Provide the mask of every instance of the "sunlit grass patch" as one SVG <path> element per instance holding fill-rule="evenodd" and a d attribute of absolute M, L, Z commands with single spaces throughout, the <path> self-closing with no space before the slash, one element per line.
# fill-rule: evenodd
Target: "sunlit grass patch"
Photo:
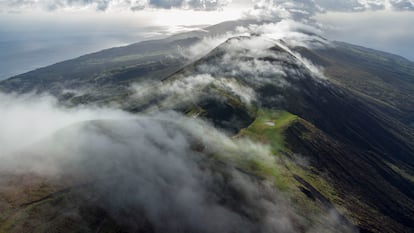
<path fill-rule="evenodd" d="M 240 132 L 240 136 L 246 136 L 254 140 L 271 145 L 272 153 L 276 155 L 278 152 L 287 150 L 284 137 L 283 132 L 294 120 L 298 119 L 298 117 L 286 111 L 277 111 L 261 109 L 258 110 L 256 120 L 248 127 Z"/>

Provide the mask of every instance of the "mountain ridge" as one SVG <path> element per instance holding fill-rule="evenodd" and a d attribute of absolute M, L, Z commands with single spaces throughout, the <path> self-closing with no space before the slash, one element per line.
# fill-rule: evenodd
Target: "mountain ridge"
<path fill-rule="evenodd" d="M 114 105 L 129 112 L 138 114 L 173 110 L 190 117 L 204 120 L 231 136 L 232 140 L 245 139 L 264 144 L 270 147 L 277 169 L 265 167 L 275 164 L 236 161 L 236 170 L 272 181 L 276 189 L 280 190 L 292 200 L 292 205 L 305 213 L 320 212 L 329 212 L 328 206 L 335 208 L 334 214 L 343 228 L 326 230 L 330 232 L 353 232 L 347 228 L 349 224 L 363 232 L 411 232 L 414 228 L 414 183 L 410 178 L 414 177 L 414 132 L 412 126 L 412 102 L 403 100 L 414 93 L 414 64 L 395 56 L 352 45 L 336 42 L 328 46 L 307 47 L 293 45 L 287 40 L 269 40 L 251 32 L 250 36 L 236 36 L 226 40 L 199 59 L 187 60 L 180 56 L 176 46 L 190 47 L 202 39 L 191 37 L 183 40 L 180 36 L 149 42 L 153 47 L 143 42 L 133 45 L 139 50 L 131 50 L 127 47 L 100 52 L 31 72 L 0 82 L 0 90 L 22 93 L 33 92 L 50 92 L 68 106 L 95 104 L 100 105 Z M 190 147 L 192 151 L 209 154 L 225 167 L 233 162 L 208 153 L 209 144 L 195 141 Z M 69 74 L 85 59 L 91 61 L 101 56 L 106 58 L 97 65 L 90 63 L 81 73 Z M 144 232 L 150 232 L 155 223 L 145 218 L 141 226 Z M 65 91 L 82 88 L 87 84 L 93 87 L 78 95 Z M 238 22 L 219 25 L 217 31 L 234 27 Z M 110 215 L 109 228 L 118 228 L 117 219 Z M 307 224 L 299 225 L 298 232 L 306 232 Z M 167 62 L 163 59 L 172 53 L 178 55 Z M 314 65 L 321 66 L 324 78 L 316 70 Z M 386 85 L 391 95 L 387 95 L 381 88 Z M 0 223 L 5 219 L 11 221 L 14 215 L 7 215 Z M 221 164 L 212 169 L 222 171 Z M 366 89 L 372 82 L 376 85 Z M 237 196 L 237 191 L 228 191 Z M 304 58 L 312 63 L 306 64 Z M 22 213 L 29 210 L 21 208 Z M 65 69 L 58 68 L 63 64 Z"/>

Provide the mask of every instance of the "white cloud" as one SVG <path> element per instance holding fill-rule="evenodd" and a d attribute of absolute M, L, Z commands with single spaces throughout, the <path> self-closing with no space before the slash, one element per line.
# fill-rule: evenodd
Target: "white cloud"
<path fill-rule="evenodd" d="M 204 56 L 212 50 L 227 40 L 232 37 L 245 35 L 249 35 L 248 33 L 230 32 L 225 32 L 224 34 L 220 35 L 209 36 L 203 37 L 201 41 L 193 45 L 188 48 L 183 48 L 181 52 L 182 55 L 188 59 L 192 60 L 196 60 L 203 57 Z"/>
<path fill-rule="evenodd" d="M 3 156 L 12 154 L 40 140 L 58 130 L 72 124 L 84 121 L 98 119 L 127 118 L 131 118 L 130 115 L 122 111 L 102 108 L 95 108 L 91 107 L 87 108 L 82 106 L 70 109 L 60 106 L 55 98 L 48 95 L 40 95 L 28 94 L 24 95 L 10 94 L 5 94 L 0 92 L 0 107 L 1 111 L 0 118 L 0 126 L 1 130 L 0 137 L 0 160 Z"/>
<path fill-rule="evenodd" d="M 99 11 L 116 10 L 124 10 L 137 11 L 149 8 L 154 8 L 169 9 L 174 8 L 204 10 L 215 10 L 220 9 L 230 3 L 230 0 L 172 0 L 174 1 L 166 0 L 46 0 L 42 1 L 30 0 L 12 0 L 10 1 L 6 1 L 0 2 L 0 7 L 7 9 L 20 10 L 28 10 L 39 9 L 48 11 L 65 10 L 74 10 L 91 9 Z"/>
<path fill-rule="evenodd" d="M 197 59 L 204 56 L 214 48 L 218 47 L 215 53 L 220 54 L 217 56 L 213 55 L 209 60 L 196 66 L 196 72 L 209 74 L 215 77 L 232 77 L 241 80 L 254 87 L 270 83 L 281 87 L 289 85 L 289 79 L 300 78 L 303 72 L 314 76 L 315 77 L 325 79 L 321 68 L 317 67 L 290 49 L 299 46 L 309 48 L 317 48 L 325 46 L 329 46 L 329 42 L 318 36 L 321 30 L 315 27 L 288 19 L 284 19 L 276 23 L 272 23 L 252 24 L 236 28 L 233 32 L 206 38 L 199 43 L 183 51 L 183 54 L 192 59 Z M 302 69 L 301 72 L 294 70 L 285 64 L 293 64 Z M 271 51 L 276 47 L 280 47 L 282 51 Z"/>
<path fill-rule="evenodd" d="M 149 109 L 159 109 L 157 108 L 166 109 L 175 108 L 178 106 L 187 105 L 198 101 L 210 95 L 215 95 L 210 91 L 223 91 L 239 99 L 243 104 L 250 105 L 255 99 L 255 93 L 251 88 L 242 84 L 235 79 L 227 77 L 214 77 L 207 73 L 191 76 L 184 76 L 186 77 L 178 76 L 171 80 L 167 80 L 163 82 L 151 83 L 146 82 L 142 83 L 136 83 L 131 87 L 135 94 L 133 97 L 136 104 L 137 102 L 144 104 L 157 99 L 157 104 L 155 104 Z M 216 87 L 213 89 L 208 89 L 211 87 Z"/>

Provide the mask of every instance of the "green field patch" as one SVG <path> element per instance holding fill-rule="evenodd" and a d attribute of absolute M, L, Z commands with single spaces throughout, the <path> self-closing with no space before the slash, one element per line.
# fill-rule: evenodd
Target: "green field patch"
<path fill-rule="evenodd" d="M 271 146 L 272 152 L 275 156 L 281 151 L 287 151 L 285 140 L 283 133 L 283 131 L 292 123 L 299 118 L 298 117 L 286 111 L 278 111 L 261 109 L 257 111 L 257 116 L 254 122 L 248 127 L 242 130 L 239 135 L 243 137 L 245 136 L 249 138 Z"/>

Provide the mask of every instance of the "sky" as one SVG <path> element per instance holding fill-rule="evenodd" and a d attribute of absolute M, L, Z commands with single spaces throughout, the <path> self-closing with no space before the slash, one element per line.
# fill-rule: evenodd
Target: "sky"
<path fill-rule="evenodd" d="M 24 0 L 0 0 L 0 80 L 30 70 L 89 53 L 116 46 L 120 46 L 144 40 L 165 37 L 180 31 L 192 30 L 224 21 L 245 18 L 271 19 L 289 17 L 298 20 L 316 20 L 323 29 L 322 32 L 327 39 L 344 41 L 398 54 L 414 61 L 414 30 L 410 30 L 414 21 L 414 0 L 345 0 L 341 1 L 325 0 L 298 0 L 294 1 L 276 0 L 172 0 Z"/>

